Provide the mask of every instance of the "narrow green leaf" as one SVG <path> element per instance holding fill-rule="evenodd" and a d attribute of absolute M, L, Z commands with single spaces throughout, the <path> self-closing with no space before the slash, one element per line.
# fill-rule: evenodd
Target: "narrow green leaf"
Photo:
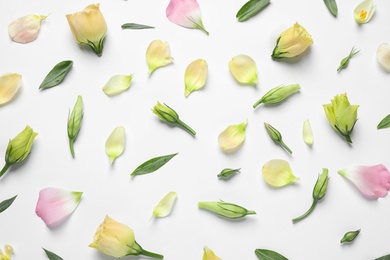
<path fill-rule="evenodd" d="M 4 211 L 9 207 L 10 207 L 14 200 L 16 199 L 17 195 L 15 195 L 15 196 L 9 199 L 5 200 L 0 203 L 0 213 Z"/>
<path fill-rule="evenodd" d="M 390 114 L 388 115 L 380 121 L 380 122 L 377 127 L 377 129 L 381 129 L 390 127 Z"/>
<path fill-rule="evenodd" d="M 255 252 L 256 256 L 261 260 L 287 260 L 289 259 L 280 254 L 274 251 L 265 249 L 256 249 Z"/>
<path fill-rule="evenodd" d="M 39 89 L 44 89 L 53 87 L 59 85 L 63 80 L 71 68 L 74 62 L 70 60 L 66 60 L 61 62 L 54 66 L 54 67 L 47 75 L 39 87 Z"/>
<path fill-rule="evenodd" d="M 335 0 L 324 0 L 324 2 L 326 6 L 330 12 L 334 17 L 336 17 L 338 13 L 338 9 L 337 4 Z"/>
<path fill-rule="evenodd" d="M 136 168 L 131 174 L 131 176 L 140 175 L 151 173 L 157 170 L 167 163 L 168 161 L 178 154 L 179 153 L 175 153 L 175 154 L 166 155 L 153 158 L 145 162 Z"/>
<path fill-rule="evenodd" d="M 126 23 L 121 26 L 122 29 L 154 29 L 155 27 L 147 25 L 140 24 L 134 23 Z"/>
<path fill-rule="evenodd" d="M 43 249 L 50 260 L 62 260 L 64 259 L 54 253 L 50 251 L 45 249 L 46 248 L 41 248 Z"/>
<path fill-rule="evenodd" d="M 377 260 L 390 260 L 390 254 L 384 256 L 374 259 Z"/>
<path fill-rule="evenodd" d="M 270 0 L 250 0 L 242 6 L 238 12 L 237 11 L 236 18 L 237 18 L 239 22 L 243 22 L 249 19 L 257 14 L 270 3 Z"/>

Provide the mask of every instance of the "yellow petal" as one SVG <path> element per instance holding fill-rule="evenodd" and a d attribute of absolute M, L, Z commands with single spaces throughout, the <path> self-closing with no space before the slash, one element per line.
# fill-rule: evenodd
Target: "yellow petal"
<path fill-rule="evenodd" d="M 106 151 L 110 159 L 110 162 L 113 163 L 117 157 L 119 157 L 123 152 L 125 148 L 125 128 L 120 126 L 115 128 L 108 138 L 105 145 Z"/>
<path fill-rule="evenodd" d="M 375 12 L 376 6 L 373 0 L 365 0 L 359 4 L 354 10 L 354 18 L 356 22 L 360 24 L 369 22 Z"/>
<path fill-rule="evenodd" d="M 211 249 L 206 246 L 204 246 L 203 250 L 204 248 L 203 260 L 222 260 L 222 259 L 215 255 L 215 254 Z"/>
<path fill-rule="evenodd" d="M 245 139 L 246 133 L 247 120 L 239 124 L 228 126 L 225 130 L 221 132 L 218 138 L 218 141 L 221 148 L 223 152 L 228 153 L 232 153 L 239 149 Z"/>
<path fill-rule="evenodd" d="M 21 80 L 22 76 L 20 74 L 14 73 L 10 73 L 8 74 L 4 74 L 4 75 L 0 77 L 0 106 L 6 104 L 12 100 L 14 98 L 20 87 L 22 82 Z"/>
<path fill-rule="evenodd" d="M 282 187 L 286 185 L 294 182 L 300 179 L 293 175 L 291 168 L 288 162 L 284 160 L 278 159 L 268 161 L 263 167 L 262 170 L 263 177 L 267 184 L 268 184 L 274 187 Z"/>
<path fill-rule="evenodd" d="M 258 83 L 257 68 L 255 61 L 250 57 L 246 55 L 242 54 L 236 56 L 230 61 L 228 65 L 231 73 L 236 80 L 241 84 L 251 84 L 255 85 Z"/>
<path fill-rule="evenodd" d="M 163 42 L 160 40 L 155 40 L 150 43 L 150 44 L 147 49 L 146 54 L 146 59 L 149 69 L 148 74 L 151 75 L 155 69 L 168 65 L 173 62 L 173 57 L 170 56 L 170 50 L 169 45 L 167 42 Z"/>
<path fill-rule="evenodd" d="M 109 96 L 117 95 L 123 92 L 129 88 L 131 84 L 132 79 L 132 75 L 116 75 L 112 77 L 111 77 L 104 87 L 103 88 L 103 92 Z"/>
<path fill-rule="evenodd" d="M 152 217 L 165 217 L 169 215 L 171 213 L 172 209 L 177 197 L 177 193 L 175 192 L 170 192 L 164 196 L 160 201 L 153 211 Z"/>
<path fill-rule="evenodd" d="M 28 43 L 33 41 L 37 38 L 40 28 L 41 22 L 48 16 L 31 14 L 19 18 L 10 23 L 8 27 L 8 31 L 9 35 L 13 41 L 20 43 Z"/>
<path fill-rule="evenodd" d="M 313 135 L 310 123 L 308 119 L 307 118 L 304 122 L 303 127 L 303 139 L 306 144 L 310 146 L 313 144 L 314 138 L 313 140 Z"/>
<path fill-rule="evenodd" d="M 202 59 L 198 59 L 189 64 L 187 68 L 186 68 L 184 80 L 185 82 L 185 96 L 188 97 L 191 93 L 195 91 L 203 88 L 206 82 L 208 73 L 208 65 L 206 61 Z"/>

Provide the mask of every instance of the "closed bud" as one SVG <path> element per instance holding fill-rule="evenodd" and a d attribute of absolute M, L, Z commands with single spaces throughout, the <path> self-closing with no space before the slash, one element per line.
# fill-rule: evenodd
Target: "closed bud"
<path fill-rule="evenodd" d="M 329 177 L 328 176 L 328 170 L 327 168 L 323 168 L 323 171 L 318 178 L 316 182 L 315 186 L 313 190 L 313 197 L 315 200 L 319 200 L 323 198 L 325 195 L 327 189 Z"/>
<path fill-rule="evenodd" d="M 198 202 L 198 207 L 204 209 L 208 210 L 224 217 L 232 219 L 241 218 L 246 216 L 247 215 L 252 214 L 256 214 L 256 212 L 251 210 L 248 210 L 241 206 L 234 204 L 222 201 L 218 201 L 220 202 Z"/>
<path fill-rule="evenodd" d="M 262 103 L 267 104 L 276 104 L 281 102 L 291 95 L 300 90 L 300 85 L 298 84 L 290 84 L 292 85 L 283 86 L 279 86 L 274 88 L 269 91 L 259 100 L 253 105 L 253 108 L 255 108 Z"/>
<path fill-rule="evenodd" d="M 279 145 L 287 151 L 288 153 L 292 154 L 292 152 L 290 148 L 283 142 L 281 133 L 276 129 L 269 124 L 268 123 L 264 123 L 266 129 L 269 136 L 275 143 Z"/>
<path fill-rule="evenodd" d="M 350 231 L 346 233 L 345 234 L 341 240 L 340 239 L 340 243 L 342 243 L 349 242 L 347 243 L 353 242 L 360 232 L 360 229 L 355 231 Z"/>
<path fill-rule="evenodd" d="M 232 175 L 240 172 L 240 168 L 236 169 L 226 168 L 222 170 L 217 176 L 219 178 L 227 179 L 228 178 L 232 176 Z"/>
<path fill-rule="evenodd" d="M 70 116 L 69 116 L 68 120 L 67 127 L 69 142 L 71 153 L 73 157 L 75 156 L 74 149 L 74 142 L 80 130 L 83 116 L 83 107 L 82 98 L 83 97 L 79 96 L 78 97 L 75 104 Z"/>

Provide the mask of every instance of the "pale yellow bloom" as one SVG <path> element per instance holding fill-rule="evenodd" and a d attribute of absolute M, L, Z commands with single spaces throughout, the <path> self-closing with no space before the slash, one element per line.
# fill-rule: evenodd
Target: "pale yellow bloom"
<path fill-rule="evenodd" d="M 202 260 L 223 260 L 216 255 L 215 254 L 211 249 L 206 246 L 204 246 L 204 252 Z"/>
<path fill-rule="evenodd" d="M 150 44 L 147 49 L 146 54 L 146 59 L 149 69 L 148 74 L 151 75 L 156 69 L 167 65 L 173 62 L 173 57 L 171 57 L 169 44 L 167 42 L 163 42 L 160 40 L 155 40 L 150 43 Z"/>
<path fill-rule="evenodd" d="M 11 258 L 11 256 L 13 252 L 13 248 L 9 245 L 5 245 L 4 248 L 4 252 L 6 253 L 3 253 L 0 249 L 0 260 L 10 260 Z"/>
<path fill-rule="evenodd" d="M 246 136 L 246 132 L 247 120 L 239 124 L 233 125 L 228 126 L 225 130 L 220 133 L 218 139 L 219 145 L 224 153 L 232 153 L 239 149 L 242 144 L 244 141 Z"/>
<path fill-rule="evenodd" d="M 30 14 L 25 16 L 24 16 L 17 19 L 11 22 L 8 27 L 8 31 L 9 35 L 13 41 L 20 43 L 28 43 L 34 41 L 37 37 L 40 29 L 41 23 L 47 16 L 41 15 Z"/>
<path fill-rule="evenodd" d="M 241 84 L 251 84 L 255 85 L 258 83 L 257 68 L 255 61 L 250 57 L 246 55 L 242 54 L 236 56 L 230 61 L 228 65 L 231 73 L 236 80 Z"/>
<path fill-rule="evenodd" d="M 193 92 L 203 88 L 205 86 L 207 78 L 208 72 L 208 66 L 207 62 L 203 59 L 198 59 L 189 64 L 186 69 L 185 74 L 184 80 L 185 82 L 185 96 L 187 97 Z"/>
<path fill-rule="evenodd" d="M 171 212 L 177 197 L 177 193 L 175 192 L 169 192 L 169 193 L 165 195 L 154 209 L 152 214 L 152 218 L 155 217 L 160 217 L 160 218 L 168 216 Z"/>
<path fill-rule="evenodd" d="M 76 41 L 80 44 L 85 44 L 90 46 L 95 52 L 98 56 L 102 55 L 104 41 L 106 34 L 107 30 L 107 26 L 104 18 L 100 10 L 100 4 L 92 4 L 88 6 L 82 11 L 71 14 L 67 14 L 66 17 L 71 30 L 74 37 Z"/>
<path fill-rule="evenodd" d="M 386 72 L 390 72 L 390 45 L 386 43 L 383 43 L 378 47 L 376 55 L 377 60 L 380 65 Z"/>
<path fill-rule="evenodd" d="M 310 146 L 312 145 L 314 141 L 312 129 L 310 123 L 308 119 L 307 118 L 304 122 L 303 127 L 303 139 L 306 144 Z"/>
<path fill-rule="evenodd" d="M 293 26 L 286 30 L 278 37 L 276 45 L 271 56 L 276 59 L 284 58 L 288 58 L 297 56 L 304 52 L 309 46 L 313 44 L 313 41 L 311 36 L 304 27 L 297 23 Z"/>
<path fill-rule="evenodd" d="M 354 10 L 354 18 L 356 22 L 360 24 L 369 22 L 375 12 L 376 8 L 376 6 L 373 0 L 365 0 L 359 4 Z"/>
<path fill-rule="evenodd" d="M 292 172 L 291 168 L 288 162 L 284 160 L 278 159 L 268 161 L 263 167 L 262 170 L 263 177 L 267 184 L 268 184 L 275 187 L 282 187 L 289 184 L 299 180 Z"/>
<path fill-rule="evenodd" d="M 12 100 L 15 96 L 19 89 L 21 85 L 22 81 L 21 82 L 22 77 L 20 74 L 14 73 L 7 73 L 9 74 L 5 74 L 0 77 L 0 106 L 6 104 Z"/>
<path fill-rule="evenodd" d="M 112 77 L 111 77 L 104 87 L 103 88 L 103 92 L 109 96 L 112 96 L 117 95 L 125 91 L 130 87 L 132 80 L 133 76 L 131 75 L 116 75 Z"/>
<path fill-rule="evenodd" d="M 111 165 L 115 160 L 116 158 L 120 156 L 123 152 L 125 148 L 125 128 L 121 126 L 115 128 L 108 138 L 105 144 L 105 146 L 106 152 L 110 159 Z"/>

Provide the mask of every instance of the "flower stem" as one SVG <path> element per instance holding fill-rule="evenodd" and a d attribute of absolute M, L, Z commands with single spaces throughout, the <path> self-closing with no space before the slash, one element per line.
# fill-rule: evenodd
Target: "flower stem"
<path fill-rule="evenodd" d="M 295 223 L 299 221 L 302 220 L 308 216 L 314 209 L 318 201 L 317 199 L 314 199 L 312 204 L 310 208 L 302 215 L 296 218 L 295 218 L 292 220 L 294 224 Z"/>
<path fill-rule="evenodd" d="M 253 108 L 255 108 L 263 102 L 263 98 L 262 98 L 256 102 L 253 106 Z"/>
<path fill-rule="evenodd" d="M 6 163 L 2 169 L 0 173 L 0 177 L 7 171 L 10 166 L 10 165 Z"/>
<path fill-rule="evenodd" d="M 74 139 L 69 139 L 69 144 L 71 153 L 73 158 L 75 157 L 74 148 Z"/>
<path fill-rule="evenodd" d="M 162 259 L 163 259 L 163 255 L 158 254 L 156 253 L 150 252 L 146 250 L 142 249 L 142 252 L 141 250 L 140 255 L 142 255 L 155 258 Z"/>
<path fill-rule="evenodd" d="M 249 215 L 254 214 L 258 214 L 256 212 L 252 210 L 248 210 L 246 214 Z"/>
<path fill-rule="evenodd" d="M 290 148 L 281 140 L 279 143 L 289 154 L 292 154 L 292 152 Z"/>
<path fill-rule="evenodd" d="M 189 126 L 179 119 L 178 118 L 177 123 L 178 125 L 188 132 L 193 136 L 197 135 L 196 134 L 196 132 Z"/>

